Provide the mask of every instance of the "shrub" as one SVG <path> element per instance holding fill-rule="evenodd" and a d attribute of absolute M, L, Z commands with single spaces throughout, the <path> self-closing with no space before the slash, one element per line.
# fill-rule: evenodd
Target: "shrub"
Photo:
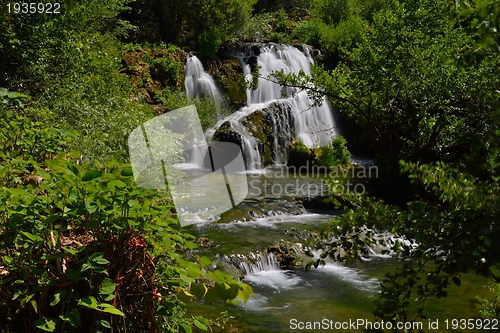
<path fill-rule="evenodd" d="M 290 143 L 289 150 L 289 156 L 287 166 L 297 167 L 295 168 L 306 165 L 312 166 L 315 165 L 315 157 L 312 149 L 308 148 L 301 140 L 295 140 Z"/>
<path fill-rule="evenodd" d="M 200 50 L 201 55 L 209 58 L 213 59 L 217 53 L 222 42 L 221 36 L 218 30 L 214 28 L 214 29 L 205 30 L 198 38 L 199 52 Z"/>
<path fill-rule="evenodd" d="M 306 165 L 313 166 L 318 166 L 333 167 L 342 165 L 343 166 L 350 166 L 350 159 L 351 155 L 347 148 L 347 143 L 344 137 L 339 135 L 332 138 L 330 145 L 317 148 L 309 148 L 301 140 L 295 140 L 290 143 L 289 156 L 288 165 L 298 167 Z"/>
<path fill-rule="evenodd" d="M 344 137 L 338 135 L 333 138 L 328 146 L 317 148 L 317 155 L 316 162 L 318 165 L 330 167 L 337 166 L 341 165 L 346 166 L 350 165 L 350 159 L 351 155 L 347 148 L 347 143 Z"/>

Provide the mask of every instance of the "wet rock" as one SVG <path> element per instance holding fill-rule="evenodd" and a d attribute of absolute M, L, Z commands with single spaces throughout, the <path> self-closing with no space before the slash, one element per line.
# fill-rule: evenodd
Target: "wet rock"
<path fill-rule="evenodd" d="M 226 121 L 217 129 L 213 137 L 214 141 L 235 143 L 241 147 L 242 145 L 242 138 L 240 134 L 233 130 L 229 122 L 230 121 Z"/>
<path fill-rule="evenodd" d="M 214 79 L 218 86 L 222 89 L 232 105 L 234 109 L 238 109 L 245 105 L 247 100 L 245 77 L 242 65 L 240 61 L 232 57 L 223 57 L 212 61 L 207 64 L 208 72 Z"/>
<path fill-rule="evenodd" d="M 280 268 L 285 269 L 291 269 L 296 268 L 303 265 L 303 260 L 296 260 L 299 259 L 304 259 L 300 257 L 305 255 L 301 249 L 301 245 L 297 244 L 290 244 L 292 243 L 282 241 L 277 244 L 272 245 L 267 248 L 267 253 L 273 253 L 275 257 L 276 257 L 280 264 Z"/>
<path fill-rule="evenodd" d="M 217 269 L 225 272 L 231 275 L 236 279 L 238 280 L 242 280 L 244 278 L 244 274 L 237 266 L 230 262 L 225 261 L 225 260 L 220 259 L 217 261 L 217 265 L 216 267 Z"/>
<path fill-rule="evenodd" d="M 205 237 L 198 237 L 200 238 L 196 239 L 196 243 L 198 246 L 199 247 L 213 247 L 214 245 L 214 241 L 209 239 Z"/>

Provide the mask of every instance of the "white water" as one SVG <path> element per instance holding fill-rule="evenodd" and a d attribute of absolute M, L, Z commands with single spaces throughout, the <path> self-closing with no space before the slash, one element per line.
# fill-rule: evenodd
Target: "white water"
<path fill-rule="evenodd" d="M 275 107 L 269 110 L 271 123 L 274 139 L 271 143 L 273 154 L 273 163 L 278 164 L 285 164 L 288 159 L 288 146 L 293 138 L 292 131 L 296 139 L 300 139 L 307 147 L 317 147 L 329 144 L 332 137 L 338 133 L 332 107 L 324 97 L 322 105 L 313 106 L 314 101 L 308 97 L 307 93 L 291 87 L 285 88 L 266 78 L 275 71 L 283 70 L 285 74 L 303 72 L 310 75 L 310 67 L 313 61 L 308 48 L 304 46 L 304 53 L 294 47 L 287 45 L 268 44 L 259 47 L 258 55 L 254 54 L 255 47 L 245 50 L 234 55 L 242 62 L 244 73 L 248 81 L 252 80 L 251 66 L 247 62 L 251 57 L 259 68 L 259 84 L 256 90 L 247 89 L 247 105 L 224 119 L 220 120 L 215 127 L 217 128 L 226 121 L 230 121 L 231 129 L 241 135 L 241 146 L 247 165 L 247 170 L 258 170 L 263 168 L 261 152 L 263 143 L 251 135 L 250 131 L 241 123 L 247 116 L 256 111 L 264 109 L 275 103 Z M 185 84 L 187 95 L 192 97 L 211 96 L 220 104 L 221 96 L 211 76 L 205 72 L 201 63 L 196 56 L 192 56 L 187 59 L 185 75 Z M 213 135 L 214 131 L 207 131 L 208 136 Z M 283 111 L 278 113 L 276 109 Z"/>
<path fill-rule="evenodd" d="M 257 90 L 247 90 L 247 107 L 240 110 L 244 115 L 267 106 L 273 102 L 277 102 L 282 108 L 290 107 L 291 111 L 289 119 L 285 113 L 280 115 L 276 113 L 272 115 L 273 128 L 275 141 L 273 145 L 275 149 L 275 163 L 282 164 L 287 163 L 287 157 L 276 150 L 281 144 L 277 142 L 278 134 L 283 138 L 281 145 L 288 145 L 291 141 L 290 129 L 294 129 L 296 138 L 301 139 L 306 146 L 315 147 L 327 145 L 333 136 L 337 133 L 331 105 L 324 99 L 320 106 L 313 106 L 314 101 L 309 98 L 306 92 L 290 87 L 284 88 L 267 77 L 274 72 L 282 70 L 286 74 L 303 72 L 310 75 L 310 66 L 314 62 L 310 55 L 308 47 L 304 47 L 305 53 L 292 46 L 271 44 L 260 48 L 260 54 L 256 57 L 260 75 Z M 243 54 L 238 55 L 243 64 L 247 80 L 252 81 L 251 65 L 245 63 L 245 59 L 255 56 L 250 48 Z M 261 160 L 259 151 L 255 148 L 256 144 L 245 146 L 245 152 L 247 160 Z M 250 165 L 250 169 L 255 169 L 263 166 L 258 164 Z M 257 140 L 252 137 L 245 139 L 251 142 Z M 238 130 L 238 126 L 232 123 L 234 129 Z"/>
<path fill-rule="evenodd" d="M 188 57 L 185 67 L 185 86 L 187 97 L 205 97 L 205 96 L 213 98 L 217 107 L 217 112 L 219 115 L 219 110 L 222 103 L 222 97 L 211 75 L 206 72 L 205 71 L 201 62 L 195 55 Z"/>

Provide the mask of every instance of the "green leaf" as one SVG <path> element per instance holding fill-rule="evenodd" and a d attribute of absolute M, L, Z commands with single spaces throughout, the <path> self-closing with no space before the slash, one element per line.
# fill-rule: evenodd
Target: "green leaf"
<path fill-rule="evenodd" d="M 62 252 L 57 252 L 57 253 L 49 255 L 45 255 L 40 258 L 43 260 L 52 260 L 65 257 L 69 257 L 68 256 L 66 253 Z"/>
<path fill-rule="evenodd" d="M 84 308 L 93 309 L 98 309 L 98 305 L 96 300 L 95 297 L 91 296 L 89 297 L 79 299 L 77 305 Z"/>
<path fill-rule="evenodd" d="M 91 214 L 97 211 L 98 207 L 96 203 L 92 201 L 88 200 L 86 201 L 85 202 L 85 207 L 90 214 L 91 212 Z"/>
<path fill-rule="evenodd" d="M 125 314 L 121 311 L 114 307 L 107 307 L 103 309 L 103 312 L 112 314 L 121 316 L 125 316 Z"/>
<path fill-rule="evenodd" d="M 186 283 L 187 284 L 188 284 L 195 281 L 193 278 L 189 277 L 188 276 L 184 274 L 180 274 L 180 279 Z"/>
<path fill-rule="evenodd" d="M 52 297 L 53 299 L 50 303 L 51 306 L 55 306 L 56 305 L 65 297 L 67 293 L 66 290 L 57 290 L 53 295 Z"/>
<path fill-rule="evenodd" d="M 179 325 L 183 328 L 183 329 L 185 333 L 192 333 L 192 329 L 190 325 L 183 323 Z"/>
<path fill-rule="evenodd" d="M 54 332 L 56 328 L 57 321 L 53 318 L 49 317 L 44 317 L 39 319 L 34 322 L 35 327 L 36 327 L 42 330 L 50 332 Z"/>
<path fill-rule="evenodd" d="M 96 169 L 93 169 L 88 171 L 83 175 L 82 180 L 83 181 L 89 181 L 99 177 L 103 174 L 102 173 L 101 171 Z"/>
<path fill-rule="evenodd" d="M 12 263 L 13 259 L 11 256 L 6 255 L 4 256 L 3 257 L 6 263 L 10 263 L 8 264 Z"/>
<path fill-rule="evenodd" d="M 38 175 L 47 180 L 51 180 L 52 179 L 52 175 L 48 172 L 42 169 L 38 169 L 37 174 L 38 172 Z"/>
<path fill-rule="evenodd" d="M 2 97 L 7 96 L 9 92 L 8 89 L 4 88 L 0 88 L 0 97 Z"/>
<path fill-rule="evenodd" d="M 133 171 L 131 167 L 127 167 L 121 170 L 121 175 L 124 176 L 131 176 L 133 175 Z"/>
<path fill-rule="evenodd" d="M 207 266 L 212 264 L 212 260 L 209 258 L 205 256 L 203 256 L 199 258 L 200 263 L 204 266 Z"/>
<path fill-rule="evenodd" d="M 197 327 L 202 330 L 207 330 L 208 328 L 207 326 L 203 324 L 199 321 L 195 319 L 193 322 L 195 325 Z"/>
<path fill-rule="evenodd" d="M 237 296 L 243 301 L 246 302 L 252 294 L 252 297 L 254 294 L 252 289 L 249 285 L 241 283 L 239 288 Z"/>
<path fill-rule="evenodd" d="M 128 203 L 129 207 L 140 207 L 140 205 L 138 201 L 136 200 L 129 200 Z"/>
<path fill-rule="evenodd" d="M 111 329 L 111 326 L 109 322 L 105 320 L 102 320 L 98 323 L 101 323 L 99 324 L 106 328 Z"/>
<path fill-rule="evenodd" d="M 72 326 L 76 328 L 79 326 L 77 319 L 72 312 L 66 311 L 64 315 L 60 315 L 59 318 L 65 322 L 69 323 Z"/>
<path fill-rule="evenodd" d="M 121 188 L 126 187 L 126 185 L 123 181 L 119 180 L 113 180 L 108 183 L 108 186 L 111 188 L 117 187 Z"/>
<path fill-rule="evenodd" d="M 116 285 L 112 280 L 108 278 L 104 278 L 102 282 L 101 287 L 99 293 L 106 295 L 113 294 L 116 288 Z"/>
<path fill-rule="evenodd" d="M 205 295 L 207 293 L 208 289 L 205 284 L 201 283 L 191 283 L 190 286 L 190 291 L 193 295 L 199 299 L 202 299 Z"/>
<path fill-rule="evenodd" d="M 35 311 L 35 313 L 38 313 L 38 309 L 36 300 L 31 300 L 30 303 L 32 304 L 33 308 Z"/>
<path fill-rule="evenodd" d="M 19 232 L 30 240 L 34 242 L 43 242 L 43 240 L 40 236 L 36 235 L 34 235 L 30 233 L 23 231 L 21 231 Z"/>
<path fill-rule="evenodd" d="M 8 91 L 7 97 L 11 99 L 25 98 L 29 98 L 29 96 L 28 95 L 16 92 L 11 92 L 13 91 L 9 92 Z"/>
<path fill-rule="evenodd" d="M 216 302 L 218 297 L 216 292 L 215 289 L 209 289 L 206 293 L 204 297 L 204 301 L 210 304 L 214 303 Z"/>
<path fill-rule="evenodd" d="M 56 214 L 54 215 L 49 216 L 45 219 L 44 223 L 46 224 L 50 224 L 54 222 L 61 217 L 60 216 L 59 214 Z"/>
<path fill-rule="evenodd" d="M 110 263 L 108 260 L 102 257 L 102 253 L 94 253 L 90 258 L 91 261 L 100 265 L 105 265 Z"/>

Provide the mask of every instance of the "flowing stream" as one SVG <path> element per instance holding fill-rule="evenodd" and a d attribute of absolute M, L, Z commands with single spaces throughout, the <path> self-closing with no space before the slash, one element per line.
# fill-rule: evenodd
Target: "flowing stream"
<path fill-rule="evenodd" d="M 239 269 L 242 273 L 243 281 L 251 285 L 255 294 L 245 303 L 239 302 L 238 306 L 228 305 L 207 305 L 197 301 L 190 304 L 190 310 L 196 313 L 215 316 L 222 311 L 227 311 L 237 319 L 233 324 L 243 332 L 316 332 L 322 331 L 343 332 L 363 332 L 364 326 L 346 329 L 337 329 L 326 326 L 321 329 L 299 329 L 298 325 L 323 321 L 339 325 L 345 322 L 360 320 L 370 323 L 376 323 L 372 313 L 375 308 L 373 301 L 385 274 L 400 266 L 401 262 L 376 252 L 368 253 L 366 260 L 347 265 L 330 262 L 306 272 L 304 268 L 282 269 L 275 255 L 267 252 L 271 244 L 304 244 L 308 235 L 317 233 L 328 224 L 329 218 L 335 218 L 342 212 L 292 207 L 296 202 L 292 195 L 279 197 L 265 191 L 276 184 L 296 187 L 298 183 L 319 184 L 326 179 L 309 175 L 293 175 L 274 177 L 275 171 L 247 175 L 249 183 L 253 181 L 255 187 L 261 186 L 261 195 L 251 195 L 230 214 L 232 220 L 224 223 L 198 224 L 190 226 L 190 233 L 213 241 L 214 246 L 200 249 L 199 255 L 211 255 L 221 261 Z M 490 296 L 485 287 L 487 280 L 472 273 L 461 275 L 462 287 L 450 286 L 447 291 L 448 297 L 441 299 L 430 299 L 426 304 L 426 314 L 432 322 L 439 320 L 440 330 L 428 330 L 429 320 L 420 320 L 425 332 L 471 332 L 466 330 L 445 330 L 445 319 L 478 319 L 476 296 Z M 318 194 L 314 189 L 310 194 L 312 199 Z M 260 213 L 252 217 L 252 210 Z"/>
<path fill-rule="evenodd" d="M 325 101 L 316 107 L 305 93 L 289 88 L 283 97 L 281 86 L 264 79 L 259 79 L 259 89 L 248 92 L 248 104 L 217 124 L 215 130 L 206 132 L 210 136 L 226 122 L 241 138 L 240 142 L 248 170 L 241 180 L 248 182 L 249 192 L 245 200 L 233 209 L 219 216 L 197 216 L 198 220 L 210 222 L 190 225 L 188 230 L 209 244 L 200 248 L 200 253 L 214 256 L 221 266 L 252 286 L 255 296 L 237 305 L 206 305 L 201 302 L 189 304 L 192 312 L 216 316 L 221 311 L 227 311 L 236 318 L 235 326 L 242 332 L 316 332 L 324 330 L 336 332 L 362 332 L 367 323 L 375 323 L 372 313 L 375 308 L 373 301 L 385 273 L 395 269 L 401 263 L 375 250 L 367 251 L 366 260 L 348 266 L 332 262 L 307 272 L 302 268 L 287 269 L 282 267 L 285 252 L 301 259 L 305 265 L 307 259 L 300 255 L 309 236 L 315 237 L 333 219 L 343 212 L 324 209 L 319 199 L 328 195 L 328 176 L 321 174 L 290 173 L 286 166 L 287 152 L 278 148 L 289 144 L 293 138 L 299 138 L 309 146 L 325 145 L 337 131 L 334 109 Z M 444 320 L 478 318 L 475 295 L 486 296 L 486 280 L 471 274 L 463 274 L 461 288 L 453 286 L 448 289 L 448 297 L 440 300 L 432 299 L 427 304 L 426 313 L 431 321 L 439 320 L 439 329 L 429 329 L 429 320 L 421 320 L 422 329 L 428 332 L 446 332 Z M 270 45 L 244 47 L 233 55 L 242 62 L 246 75 L 251 76 L 251 72 L 257 65 L 264 76 L 275 70 L 282 70 L 286 73 L 302 71 L 309 73 L 313 61 L 308 48 L 298 49 L 290 46 Z M 280 106 L 268 112 L 275 141 L 269 144 L 274 149 L 272 166 L 264 167 L 261 141 L 249 127 L 248 116 L 273 104 Z M 212 78 L 205 72 L 197 57 L 190 56 L 186 65 L 186 91 L 191 96 L 210 95 L 217 99 L 221 96 Z M 342 329 L 334 324 L 363 320 L 364 325 Z M 320 322 L 323 326 L 306 328 L 308 323 Z M 203 169 L 186 171 L 204 173 Z M 272 246 L 277 252 L 268 251 Z"/>

